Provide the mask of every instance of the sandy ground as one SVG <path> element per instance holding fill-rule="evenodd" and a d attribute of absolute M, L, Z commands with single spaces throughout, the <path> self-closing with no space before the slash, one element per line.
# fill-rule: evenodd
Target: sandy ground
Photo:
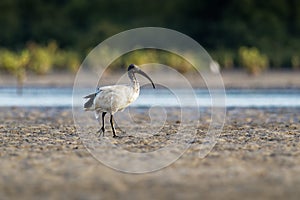
<path fill-rule="evenodd" d="M 224 129 L 217 139 L 217 143 L 211 152 L 203 159 L 199 159 L 197 146 L 203 142 L 203 137 L 209 125 L 209 111 L 203 110 L 200 119 L 201 123 L 197 127 L 197 132 L 191 146 L 180 159 L 171 165 L 159 171 L 137 175 L 120 172 L 107 167 L 97 160 L 86 150 L 79 135 L 75 129 L 71 109 L 67 108 L 1 108 L 0 119 L 0 199 L 298 199 L 300 195 L 300 117 L 298 108 L 259 109 L 243 108 L 236 108 L 228 109 Z M 118 129 L 119 138 L 111 138 L 109 127 L 105 138 L 109 138 L 114 144 L 122 146 L 126 149 L 147 150 L 162 146 L 168 142 L 167 137 L 175 133 L 176 126 L 168 126 L 181 123 L 171 116 L 168 124 L 155 134 L 141 142 L 139 138 L 132 136 L 127 132 L 122 132 Z M 139 127 L 144 127 L 142 114 L 135 119 L 140 122 Z M 139 109 L 132 112 L 142 113 Z M 106 154 L 110 153 L 108 148 Z"/>

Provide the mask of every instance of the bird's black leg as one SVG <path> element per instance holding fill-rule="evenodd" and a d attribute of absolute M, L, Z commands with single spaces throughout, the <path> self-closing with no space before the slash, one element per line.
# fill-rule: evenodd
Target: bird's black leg
<path fill-rule="evenodd" d="M 113 123 L 113 116 L 111 113 L 111 116 L 110 121 L 113 134 L 113 137 L 116 137 L 115 130 Z"/>
<path fill-rule="evenodd" d="M 105 124 L 104 120 L 105 122 L 105 118 L 106 112 L 103 112 L 102 115 L 102 126 L 100 130 L 99 129 L 100 135 L 101 137 L 101 131 L 103 134 L 104 137 L 105 127 L 104 129 Z"/>

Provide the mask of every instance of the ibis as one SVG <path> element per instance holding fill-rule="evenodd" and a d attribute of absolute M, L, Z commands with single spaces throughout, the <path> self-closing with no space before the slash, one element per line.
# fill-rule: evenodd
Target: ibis
<path fill-rule="evenodd" d="M 130 84 L 126 85 L 115 85 L 105 86 L 97 88 L 96 92 L 88 95 L 83 98 L 88 99 L 84 106 L 84 111 L 94 111 L 96 118 L 100 125 L 100 115 L 102 115 L 102 125 L 98 132 L 104 136 L 105 128 L 104 124 L 105 116 L 108 112 L 110 115 L 110 124 L 112 129 L 113 137 L 116 137 L 116 132 L 114 126 L 114 121 L 113 116 L 117 111 L 122 111 L 137 99 L 139 95 L 140 89 L 139 83 L 135 75 L 135 74 L 139 74 L 147 78 L 151 83 L 155 90 L 155 86 L 151 78 L 137 66 L 131 63 L 128 68 L 128 76 L 130 80 Z"/>

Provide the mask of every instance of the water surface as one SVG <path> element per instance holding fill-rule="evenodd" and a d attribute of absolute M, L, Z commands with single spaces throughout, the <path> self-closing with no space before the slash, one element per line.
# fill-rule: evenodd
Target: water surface
<path fill-rule="evenodd" d="M 71 107 L 74 103 L 74 106 L 82 106 L 85 101 L 82 97 L 94 91 L 90 88 L 77 89 L 73 96 L 73 88 L 42 88 L 44 87 L 26 88 L 23 89 L 23 95 L 18 95 L 15 88 L 4 88 L 0 88 L 0 107 L 16 106 L 27 107 L 33 106 L 40 107 Z M 226 97 L 225 101 L 227 107 L 300 107 L 300 89 L 230 89 L 226 91 Z M 192 91 L 181 89 L 174 90 L 158 89 L 142 89 L 139 98 L 131 105 L 134 107 L 141 107 L 162 106 L 166 107 L 191 106 L 195 106 L 196 102 L 201 107 L 210 107 L 212 104 L 212 99 L 208 90 L 204 89 L 199 89 Z"/>

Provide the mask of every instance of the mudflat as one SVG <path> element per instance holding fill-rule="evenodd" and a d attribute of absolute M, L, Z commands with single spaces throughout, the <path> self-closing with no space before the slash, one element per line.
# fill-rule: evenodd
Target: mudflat
<path fill-rule="evenodd" d="M 227 109 L 225 125 L 220 135 L 216 138 L 217 142 L 215 146 L 205 158 L 199 158 L 198 145 L 202 143 L 203 136 L 209 125 L 209 111 L 203 111 L 199 119 L 199 123 L 195 137 L 190 146 L 180 158 L 172 164 L 158 171 L 140 174 L 133 174 L 117 171 L 106 166 L 91 155 L 84 146 L 75 126 L 71 108 L 12 108 L 1 108 L 0 119 L 0 192 L 1 199 L 161 199 L 298 199 L 300 195 L 300 175 L 300 108 L 231 108 Z M 137 152 L 141 149 L 146 151 L 161 148 L 167 143 L 166 136 L 176 134 L 176 124 L 180 124 L 180 121 L 172 121 L 172 115 L 169 123 L 154 135 L 142 141 L 137 137 L 129 136 L 130 132 L 116 132 L 122 137 L 111 139 L 116 145 L 124 146 L 129 151 Z M 111 133 L 108 125 L 105 137 L 111 137 Z M 144 114 L 134 120 L 142 122 Z M 139 128 L 147 125 L 140 123 Z"/>

